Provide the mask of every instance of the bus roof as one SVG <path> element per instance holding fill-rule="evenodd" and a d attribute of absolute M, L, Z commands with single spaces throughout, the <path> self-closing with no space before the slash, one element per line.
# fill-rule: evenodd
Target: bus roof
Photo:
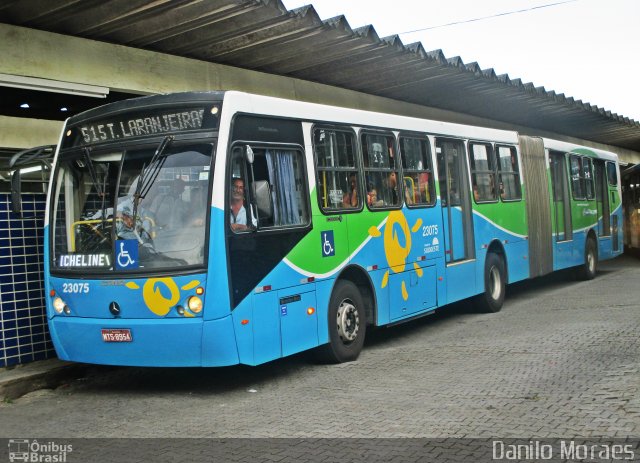
<path fill-rule="evenodd" d="M 471 139 L 488 140 L 514 144 L 518 142 L 517 132 L 495 129 L 397 115 L 304 102 L 232 91 L 227 91 L 225 97 L 225 111 L 231 110 L 235 112 L 245 112 L 300 119 L 304 121 L 338 123 L 359 126 L 377 127 L 395 130 L 403 130 Z"/>
<path fill-rule="evenodd" d="M 570 153 L 578 149 L 586 149 L 591 151 L 595 153 L 599 158 L 611 161 L 616 162 L 618 161 L 618 157 L 615 153 L 599 149 L 576 144 L 572 143 L 564 142 L 546 138 L 543 138 L 545 148 L 554 150 L 567 152 Z"/>

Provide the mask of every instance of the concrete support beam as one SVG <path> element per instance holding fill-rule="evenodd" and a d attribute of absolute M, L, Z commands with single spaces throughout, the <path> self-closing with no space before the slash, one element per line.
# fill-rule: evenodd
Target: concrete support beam
<path fill-rule="evenodd" d="M 0 116 L 0 147 L 7 148 L 27 149 L 32 147 L 53 144 L 58 142 L 62 128 L 64 122 L 56 121 Z"/>

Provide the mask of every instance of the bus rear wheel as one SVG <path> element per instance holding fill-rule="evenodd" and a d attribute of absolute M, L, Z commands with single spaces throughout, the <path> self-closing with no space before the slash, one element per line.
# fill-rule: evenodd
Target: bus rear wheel
<path fill-rule="evenodd" d="M 583 280 L 591 280 L 595 278 L 597 270 L 597 265 L 598 257 L 597 248 L 595 240 L 591 237 L 589 237 L 586 242 L 585 247 L 585 263 L 578 267 L 578 277 Z"/>
<path fill-rule="evenodd" d="M 484 281 L 484 292 L 476 297 L 476 306 L 481 312 L 490 313 L 494 313 L 500 311 L 504 303 L 506 288 L 506 273 L 503 259 L 497 253 L 490 252 L 485 260 Z"/>
<path fill-rule="evenodd" d="M 366 320 L 364 304 L 361 294 L 355 284 L 346 280 L 339 280 L 336 284 L 331 297 L 328 311 L 329 343 L 319 347 L 316 352 L 318 360 L 327 363 L 339 363 L 352 361 L 357 359 L 363 347 L 366 329 Z"/>

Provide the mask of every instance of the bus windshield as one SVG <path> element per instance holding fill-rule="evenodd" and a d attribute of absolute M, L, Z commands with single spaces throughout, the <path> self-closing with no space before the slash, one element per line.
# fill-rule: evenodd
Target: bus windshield
<path fill-rule="evenodd" d="M 52 219 L 53 268 L 60 270 L 94 270 L 122 272 L 169 268 L 200 266 L 205 264 L 206 225 L 209 183 L 213 146 L 209 144 L 183 145 L 167 143 L 166 138 L 162 145 L 118 151 L 92 151 L 87 148 L 69 155 L 62 155 L 56 175 L 52 201 L 53 214 Z"/>

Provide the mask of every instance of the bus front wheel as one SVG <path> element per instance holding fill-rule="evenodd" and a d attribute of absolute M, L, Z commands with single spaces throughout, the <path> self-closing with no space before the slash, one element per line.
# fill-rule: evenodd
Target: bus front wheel
<path fill-rule="evenodd" d="M 319 347 L 317 351 L 317 357 L 320 361 L 328 363 L 339 363 L 352 361 L 357 359 L 363 347 L 366 329 L 366 321 L 364 303 L 361 295 L 355 284 L 346 280 L 339 280 L 336 284 L 330 300 L 328 313 L 329 343 Z"/>
<path fill-rule="evenodd" d="M 506 284 L 506 274 L 504 262 L 500 255 L 490 252 L 487 256 L 485 263 L 484 278 L 484 292 L 476 297 L 476 305 L 480 311 L 488 313 L 494 313 L 501 310 L 505 298 Z"/>

